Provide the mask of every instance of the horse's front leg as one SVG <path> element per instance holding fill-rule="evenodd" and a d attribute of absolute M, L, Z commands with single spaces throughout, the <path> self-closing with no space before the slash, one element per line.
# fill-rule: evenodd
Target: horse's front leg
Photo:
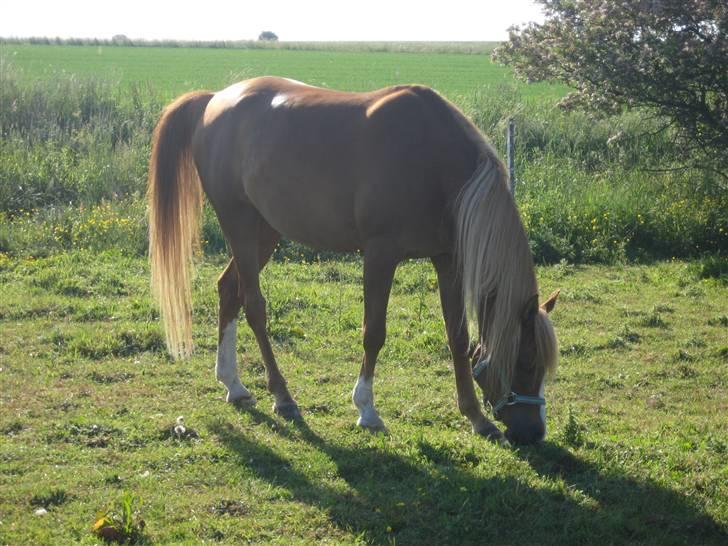
<path fill-rule="evenodd" d="M 469 355 L 469 339 L 466 320 L 464 314 L 464 308 L 461 284 L 458 277 L 453 257 L 449 255 L 443 255 L 431 259 L 437 272 L 441 304 L 446 327 L 449 346 L 452 352 L 457 393 L 458 407 L 461 413 L 470 420 L 474 432 L 494 440 L 500 440 L 503 436 L 500 430 L 489 420 L 483 414 L 480 403 L 477 398 L 471 371 Z"/>
<path fill-rule="evenodd" d="M 374 431 L 385 429 L 384 424 L 374 406 L 373 383 L 375 367 L 378 354 L 385 341 L 386 335 L 386 318 L 387 306 L 395 270 L 399 260 L 394 257 L 390 246 L 371 244 L 364 249 L 364 310 L 363 333 L 364 356 L 359 375 L 352 394 L 352 399 L 359 412 L 357 425 Z"/>

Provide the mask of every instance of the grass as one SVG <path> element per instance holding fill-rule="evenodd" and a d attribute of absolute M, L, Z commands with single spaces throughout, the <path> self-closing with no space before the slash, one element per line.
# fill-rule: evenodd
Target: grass
<path fill-rule="evenodd" d="M 57 46 L 10 44 L 3 47 L 5 58 L 20 69 L 21 82 L 32 83 L 56 78 L 66 73 L 81 79 L 93 78 L 110 81 L 123 87 L 144 82 L 160 92 L 166 101 L 192 89 L 221 89 L 234 82 L 259 75 L 277 75 L 302 80 L 310 84 L 352 91 L 372 90 L 397 83 L 422 83 L 433 87 L 448 95 L 464 94 L 486 85 L 511 84 L 513 80 L 510 69 L 492 63 L 488 54 L 436 53 L 401 53 L 394 51 L 339 50 L 330 48 L 315 50 L 174 48 L 143 47 Z M 539 84 L 532 86 L 521 86 L 528 97 L 559 97 L 565 92 L 562 85 Z"/>
<path fill-rule="evenodd" d="M 377 369 L 376 398 L 390 434 L 373 436 L 355 429 L 356 412 L 349 399 L 361 357 L 361 271 L 360 262 L 272 263 L 263 275 L 274 348 L 293 393 L 304 412 L 305 424 L 288 424 L 271 413 L 260 356 L 249 328 L 240 327 L 239 347 L 243 380 L 259 399 L 257 408 L 238 410 L 224 403 L 224 388 L 214 380 L 213 366 L 217 332 L 214 281 L 225 264 L 220 256 L 202 260 L 194 286 L 196 351 L 190 362 L 172 362 L 164 355 L 157 314 L 150 300 L 145 260 L 119 254 L 70 251 L 40 259 L 4 256 L 0 261 L 0 510 L 0 543 L 96 543 L 92 530 L 99 512 L 146 543 L 229 543 L 464 544 L 529 542 L 566 543 L 724 544 L 728 533 L 726 410 L 726 285 L 715 277 L 701 278 L 701 266 L 680 262 L 627 266 L 576 266 L 564 263 L 538 269 L 541 290 L 563 289 L 553 318 L 562 347 L 558 377 L 547 386 L 549 434 L 544 446 L 507 450 L 474 437 L 456 408 L 454 385 L 432 268 L 421 262 L 408 262 L 398 269 L 389 309 L 388 338 Z M 181 415 L 188 434 L 173 433 Z M 33 515 L 42 506 L 48 514 Z"/>
<path fill-rule="evenodd" d="M 215 74 L 228 56 L 250 55 L 250 75 L 266 73 L 264 56 L 286 73 L 312 82 L 352 89 L 359 85 L 349 66 L 359 75 L 369 70 L 382 80 L 364 85 L 368 88 L 395 82 L 441 78 L 447 92 L 503 153 L 505 120 L 514 115 L 517 121 L 517 200 L 530 237 L 532 250 L 538 262 L 610 263 L 630 260 L 688 258 L 713 254 L 720 268 L 728 242 L 728 193 L 717 176 L 694 170 L 655 172 L 682 157 L 668 136 L 651 134 L 657 123 L 634 113 L 607 119 L 594 119 L 583 113 L 564 113 L 553 108 L 553 93 L 561 88 L 515 85 L 503 68 L 492 65 L 484 55 L 347 51 L 317 51 L 150 48 L 108 47 L 114 58 L 98 61 L 93 47 L 9 45 L 18 54 L 3 62 L 0 104 L 13 106 L 0 109 L 0 252 L 38 256 L 71 249 L 122 248 L 127 254 L 144 254 L 147 228 L 142 219 L 150 134 L 168 95 L 199 85 L 176 78 L 193 76 L 205 79 L 207 87 L 219 77 L 228 82 L 239 78 Z M 213 214 L 208 209 L 204 227 L 207 253 L 218 253 L 226 248 Z M 292 257 L 311 254 L 294 244 L 280 252 Z M 340 55 L 337 61 L 328 64 L 320 59 Z M 186 65 L 199 57 L 202 66 Z M 339 63 L 348 56 L 355 60 Z"/>

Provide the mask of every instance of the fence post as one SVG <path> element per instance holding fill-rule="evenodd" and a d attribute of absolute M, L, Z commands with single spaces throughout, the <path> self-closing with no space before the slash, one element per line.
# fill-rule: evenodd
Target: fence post
<path fill-rule="evenodd" d="M 512 117 L 508 119 L 507 138 L 507 159 L 511 191 L 513 196 L 515 197 L 515 189 L 517 181 L 515 175 L 515 148 L 514 144 L 515 138 L 515 121 Z"/>

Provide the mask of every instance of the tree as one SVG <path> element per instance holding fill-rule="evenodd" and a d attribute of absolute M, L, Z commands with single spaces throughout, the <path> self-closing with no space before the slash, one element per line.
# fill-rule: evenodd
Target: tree
<path fill-rule="evenodd" d="M 261 41 L 278 41 L 278 37 L 274 32 L 268 31 L 264 31 L 259 35 L 258 40 Z"/>
<path fill-rule="evenodd" d="M 511 27 L 508 42 L 495 50 L 493 56 L 496 61 L 513 66 L 517 75 L 530 81 L 557 80 L 566 83 L 575 90 L 560 102 L 562 106 L 616 112 L 625 107 L 645 108 L 663 117 L 695 157 L 707 158 L 714 169 L 728 177 L 728 63 L 728 3 L 724 0 L 536 0 L 544 6 L 546 19 L 543 24 L 529 23 L 525 28 Z"/>
<path fill-rule="evenodd" d="M 117 45 L 122 45 L 126 46 L 133 45 L 132 41 L 125 35 L 123 34 L 118 34 L 113 36 L 111 40 L 112 44 Z"/>

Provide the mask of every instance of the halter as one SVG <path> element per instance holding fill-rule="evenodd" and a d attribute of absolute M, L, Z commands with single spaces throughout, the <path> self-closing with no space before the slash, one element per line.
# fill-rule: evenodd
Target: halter
<path fill-rule="evenodd" d="M 492 409 L 493 413 L 496 417 L 501 409 L 506 406 L 510 406 L 518 404 L 535 405 L 546 405 L 545 398 L 538 396 L 521 395 L 511 391 L 511 392 L 502 397 L 496 404 L 492 405 Z M 474 379 L 477 379 L 479 375 L 485 371 L 490 364 L 490 360 L 486 357 L 479 360 L 472 370 L 472 375 Z"/>

